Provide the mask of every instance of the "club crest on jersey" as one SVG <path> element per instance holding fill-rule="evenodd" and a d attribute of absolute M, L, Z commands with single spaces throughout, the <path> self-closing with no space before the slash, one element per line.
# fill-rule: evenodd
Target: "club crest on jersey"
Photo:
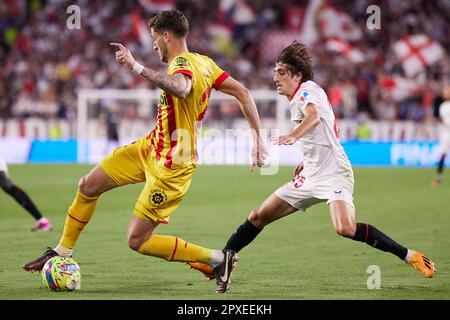
<path fill-rule="evenodd" d="M 301 102 L 305 102 L 305 100 L 309 95 L 309 93 L 305 91 L 303 92 L 301 92 L 300 96 L 300 100 Z"/>
<path fill-rule="evenodd" d="M 150 203 L 154 205 L 155 206 L 159 206 L 163 204 L 163 203 L 167 201 L 167 196 L 165 192 L 163 190 L 159 189 L 154 189 L 153 191 L 152 189 L 149 199 Z"/>

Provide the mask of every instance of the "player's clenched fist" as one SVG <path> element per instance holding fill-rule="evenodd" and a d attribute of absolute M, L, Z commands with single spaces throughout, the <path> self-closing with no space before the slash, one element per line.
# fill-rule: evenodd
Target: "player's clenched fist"
<path fill-rule="evenodd" d="M 118 50 L 115 54 L 117 62 L 129 68 L 130 69 L 132 69 L 135 63 L 135 61 L 129 49 L 126 48 L 126 47 L 119 43 L 111 43 L 109 44 L 118 48 Z"/>

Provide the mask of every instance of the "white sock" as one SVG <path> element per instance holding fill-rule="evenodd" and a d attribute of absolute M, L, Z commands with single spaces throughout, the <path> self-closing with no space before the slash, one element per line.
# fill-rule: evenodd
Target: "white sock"
<path fill-rule="evenodd" d="M 48 219 L 44 217 L 43 217 L 37 220 L 37 222 L 38 224 L 42 222 L 48 222 Z"/>
<path fill-rule="evenodd" d="M 220 250 L 212 250 L 212 254 L 210 259 L 208 262 L 208 264 L 212 266 L 213 268 L 222 263 L 224 259 L 224 255 L 222 251 Z"/>
<path fill-rule="evenodd" d="M 72 256 L 73 250 L 74 249 L 68 249 L 60 245 L 57 245 L 53 250 L 58 253 L 58 255 L 65 257 L 69 257 Z"/>
<path fill-rule="evenodd" d="M 407 264 L 408 263 L 410 262 L 414 252 L 413 250 L 408 249 L 407 254 L 404 260 Z"/>

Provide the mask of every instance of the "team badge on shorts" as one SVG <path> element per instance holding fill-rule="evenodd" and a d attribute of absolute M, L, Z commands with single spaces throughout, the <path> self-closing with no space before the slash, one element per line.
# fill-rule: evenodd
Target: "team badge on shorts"
<path fill-rule="evenodd" d="M 167 196 L 165 192 L 163 190 L 159 189 L 154 189 L 153 191 L 152 189 L 149 199 L 150 203 L 154 205 L 155 206 L 159 206 L 163 204 L 163 203 L 167 201 Z"/>

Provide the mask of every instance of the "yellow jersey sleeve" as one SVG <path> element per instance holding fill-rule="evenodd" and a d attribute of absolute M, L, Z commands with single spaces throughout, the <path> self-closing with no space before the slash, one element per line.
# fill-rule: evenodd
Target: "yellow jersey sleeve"
<path fill-rule="evenodd" d="M 196 82 L 196 76 L 202 76 L 207 79 L 210 86 L 217 90 L 224 80 L 229 77 L 228 73 L 221 69 L 213 60 L 208 57 L 204 56 L 191 56 L 186 54 L 182 54 L 174 58 L 168 68 L 168 74 L 172 74 L 181 73 L 186 75 L 190 77 L 195 84 Z M 200 69 L 205 71 L 203 72 L 198 72 Z"/>
<path fill-rule="evenodd" d="M 168 74 L 172 74 L 181 73 L 186 75 L 192 78 L 194 74 L 194 71 L 191 62 L 184 56 L 176 56 L 172 61 L 168 68 Z"/>
<path fill-rule="evenodd" d="M 217 90 L 223 82 L 223 81 L 229 77 L 229 74 L 221 69 L 213 60 L 211 60 L 212 70 L 213 88 Z"/>

